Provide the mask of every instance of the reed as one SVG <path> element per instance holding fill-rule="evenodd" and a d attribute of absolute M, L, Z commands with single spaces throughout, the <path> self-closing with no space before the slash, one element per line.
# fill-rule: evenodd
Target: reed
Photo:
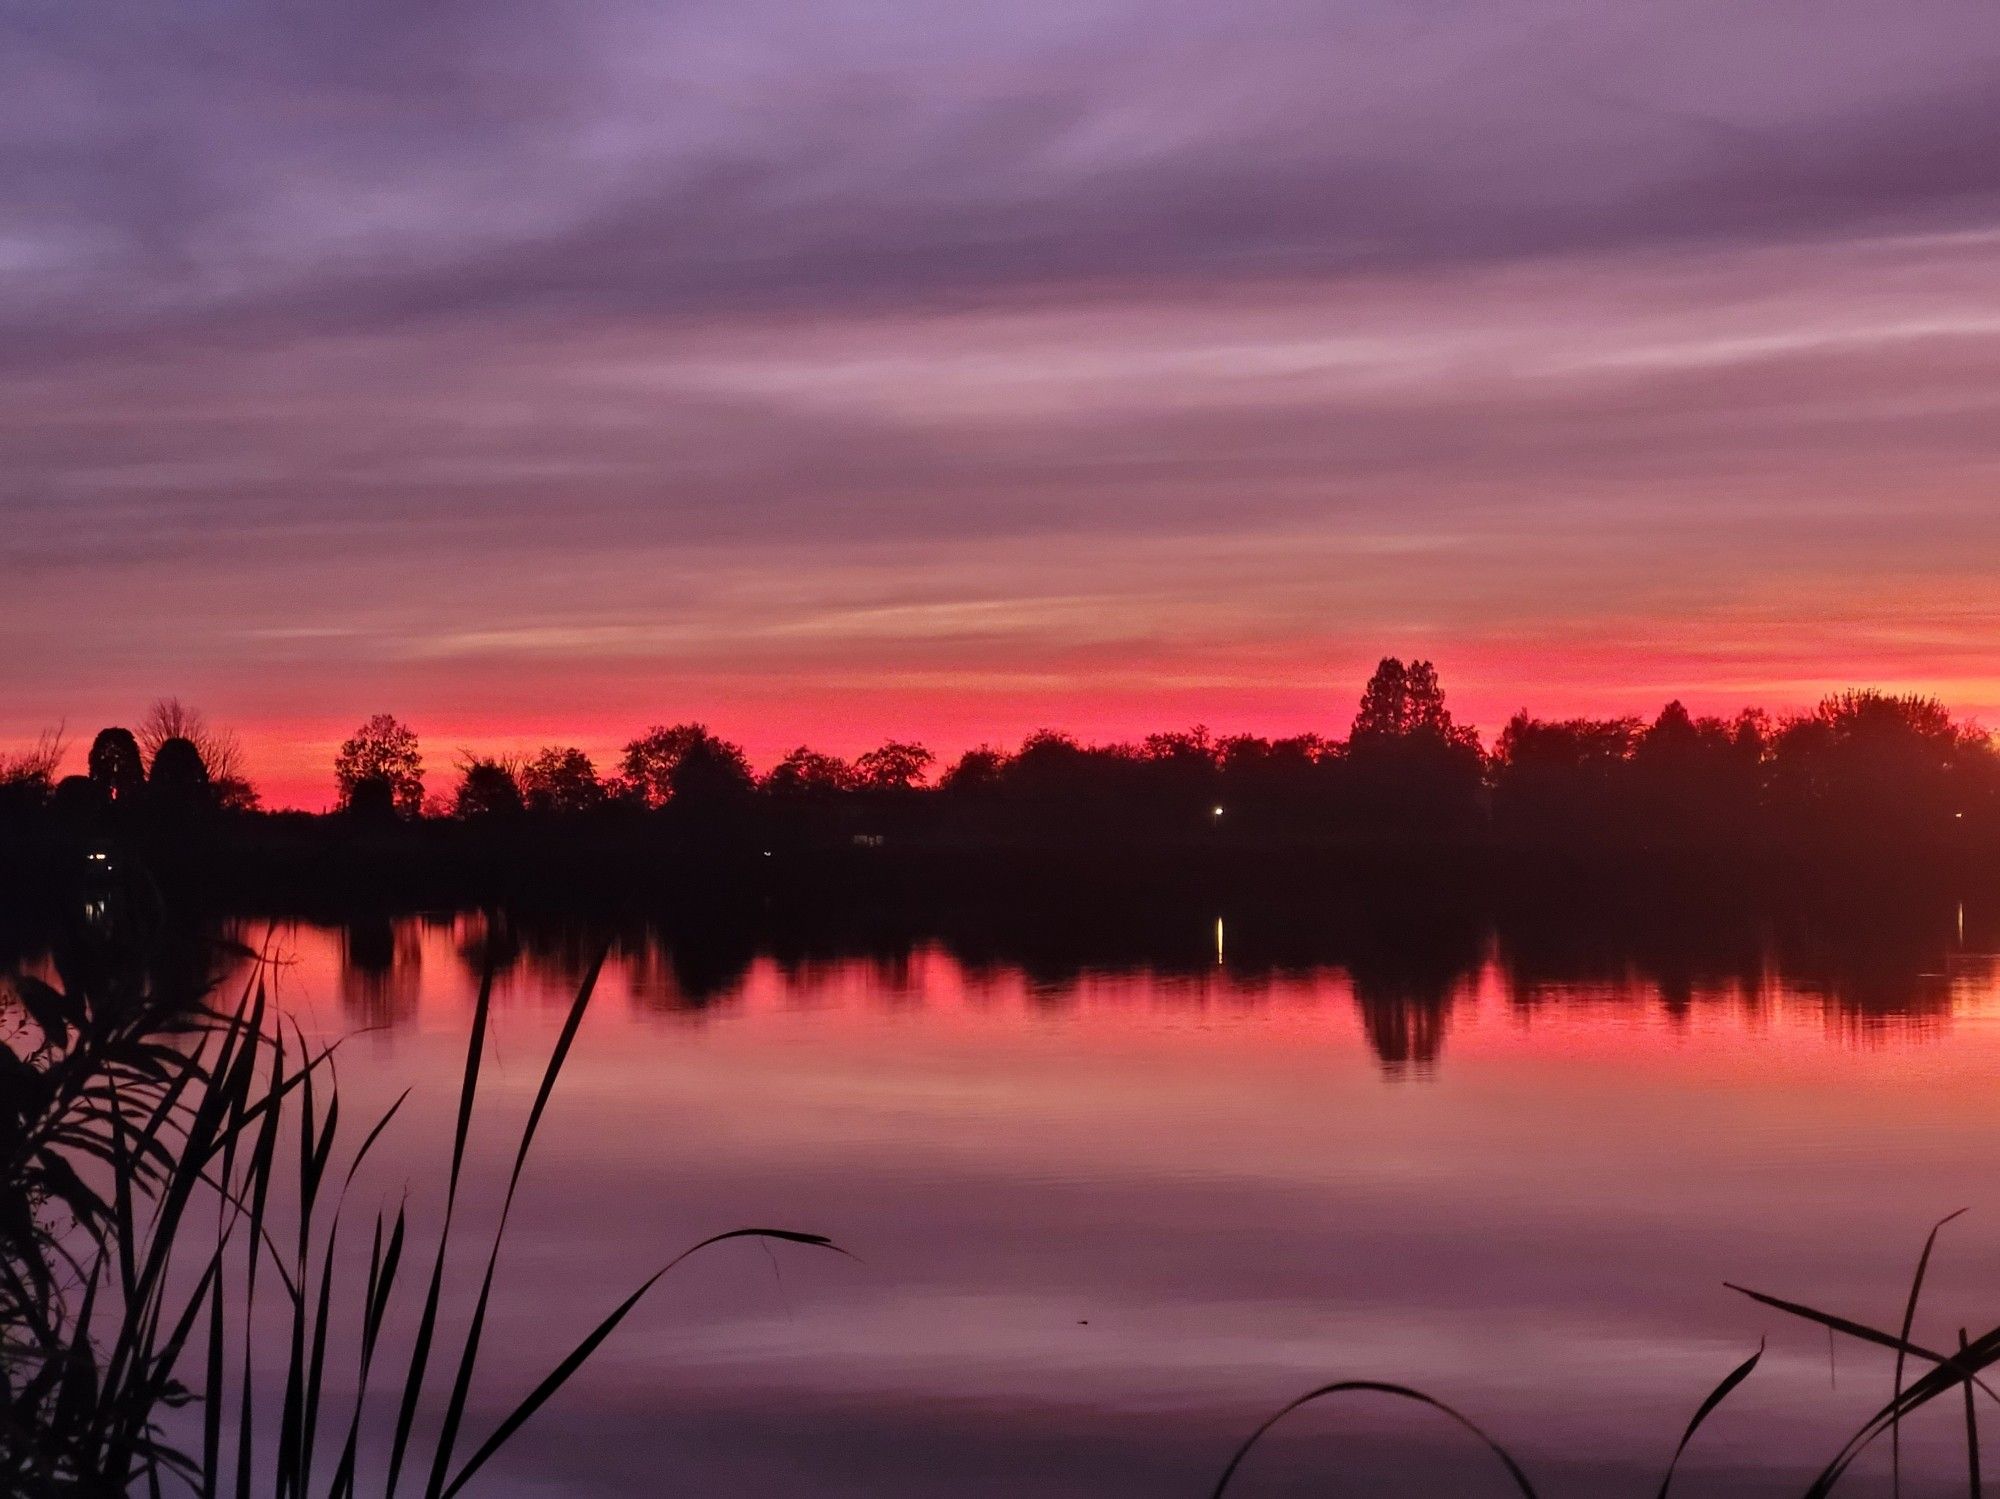
<path fill-rule="evenodd" d="M 1901 1493 L 1900 1424 L 1920 1408 L 1957 1390 L 1963 1396 L 1968 1494 L 1980 1499 L 1982 1488 L 1976 1392 L 1999 1404 L 2000 1394 L 1981 1374 L 2000 1360 L 2000 1326 L 1974 1338 L 1959 1328 L 1955 1352 L 1942 1352 L 1914 1342 L 1911 1335 L 1938 1232 L 1966 1211 L 1961 1209 L 1939 1220 L 1927 1234 L 1911 1283 L 1899 1332 L 1891 1332 L 1807 1305 L 1731 1284 L 1726 1287 L 1767 1307 L 1896 1354 L 1890 1399 L 1864 1422 L 1804 1488 L 1801 1499 L 1828 1499 L 1859 1457 L 1887 1433 L 1891 1443 L 1892 1492 Z M 1211 1499 L 1222 1499 L 1252 1451 L 1278 1423 L 1297 1409 L 1339 1394 L 1375 1394 L 1414 1402 L 1437 1411 L 1477 1438 L 1493 1454 L 1524 1499 L 1538 1499 L 1538 1493 L 1523 1467 L 1510 1452 L 1466 1415 L 1428 1394 L 1402 1385 L 1362 1380 L 1325 1385 L 1291 1401 L 1261 1423 L 1233 1454 L 1211 1493 Z M 1765 1349 L 1761 1343 L 1758 1350 L 1724 1376 L 1697 1407 L 1668 1463 L 1655 1499 L 1668 1499 L 1682 1457 L 1705 1420 L 1756 1370 Z M 1905 1386 L 1904 1373 L 1908 1359 L 1931 1366 L 1922 1377 Z"/>
<path fill-rule="evenodd" d="M 149 982 L 141 964 L 87 963 L 60 988 L 30 977 L 15 981 L 20 1010 L 14 1044 L 0 1047 L 0 1490 L 94 1495 L 130 1492 L 343 1499 L 404 1489 L 438 1499 L 460 1493 L 509 1441 L 567 1383 L 663 1276 L 695 1252 L 742 1238 L 844 1252 L 820 1234 L 748 1227 L 714 1235 L 675 1255 L 617 1304 L 477 1441 L 465 1436 L 468 1401 L 509 1217 L 536 1135 L 595 991 L 596 963 L 574 998 L 516 1143 L 500 1219 L 489 1235 L 474 1309 L 461 1325 L 446 1326 L 450 1254 L 490 1015 L 492 974 L 483 978 L 470 1026 L 441 1225 L 407 1349 L 384 1347 L 394 1307 L 410 1285 L 408 1207 L 372 1214 L 366 1275 L 340 1274 L 347 1190 L 402 1106 L 400 1097 L 346 1151 L 334 1046 L 315 1047 L 278 1017 L 269 994 L 270 965 L 258 954 L 235 1002 L 219 1004 Z M 284 1350 L 282 1389 L 261 1406 L 251 1357 L 275 1323 L 258 1308 L 274 1299 Z M 361 1474 L 372 1411 L 394 1409 L 381 1482 Z M 344 1348 L 357 1358 L 352 1397 L 335 1410 L 327 1366 Z M 417 1452 L 418 1415 L 445 1371 L 443 1415 L 425 1453 Z M 168 1435 L 172 1411 L 200 1402 L 200 1445 Z M 370 1389 L 391 1368 L 389 1389 Z"/>

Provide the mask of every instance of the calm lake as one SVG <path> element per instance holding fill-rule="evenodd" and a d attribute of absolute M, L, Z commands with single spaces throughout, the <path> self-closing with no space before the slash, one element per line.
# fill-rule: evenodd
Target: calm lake
<path fill-rule="evenodd" d="M 1728 1280 L 1893 1328 L 1931 1222 L 1969 1207 L 1941 1236 L 1916 1334 L 1933 1348 L 2000 1322 L 2000 959 L 1950 908 L 1878 934 L 1856 921 L 1692 943 L 1614 933 L 1547 941 L 1484 927 L 1315 960 L 1309 935 L 1259 949 L 1253 916 L 1209 919 L 1108 957 L 899 938 L 867 950 L 748 941 L 714 950 L 640 929 L 499 930 L 477 916 L 238 927 L 282 961 L 277 993 L 312 1035 L 352 1034 L 338 1056 L 343 1110 L 369 1115 L 414 1090 L 350 1202 L 350 1214 L 402 1199 L 434 1219 L 480 965 L 501 966 L 465 1222 L 490 1226 L 517 1132 L 580 976 L 601 937 L 613 952 L 531 1159 L 501 1262 L 500 1293 L 469 1429 L 482 1430 L 665 1258 L 708 1233 L 750 1225 L 828 1233 L 857 1258 L 789 1246 L 721 1245 L 674 1271 L 489 1472 L 498 1495 L 1203 1496 L 1247 1432 L 1291 1396 L 1344 1377 L 1406 1382 L 1453 1403 L 1509 1446 L 1548 1496 L 1650 1495 L 1692 1410 L 1717 1379 L 1769 1338 L 1764 1364 L 1696 1438 L 1677 1493 L 1795 1495 L 1889 1391 L 1889 1360 L 1728 1292 Z M 1479 1495 L 1513 1492 L 1488 1454 L 1433 1413 L 1362 1396 L 1296 1414 L 1250 1459 L 1233 1494 Z M 1920 1415 L 1905 1440 L 1905 1494 L 1965 1493 L 1963 1409 L 1955 1397 Z M 1856 1493 L 1887 1493 L 1886 1451 L 1849 1480 Z"/>

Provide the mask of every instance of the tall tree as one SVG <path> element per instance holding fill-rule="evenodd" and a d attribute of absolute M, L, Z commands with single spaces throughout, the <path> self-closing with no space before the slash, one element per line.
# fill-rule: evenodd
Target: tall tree
<path fill-rule="evenodd" d="M 87 757 L 88 778 L 100 786 L 109 800 L 115 804 L 135 798 L 144 788 L 147 773 L 138 742 L 131 730 L 120 727 L 108 727 L 99 732 L 93 741 Z"/>
<path fill-rule="evenodd" d="M 417 817 L 423 805 L 423 768 L 418 738 L 415 732 L 388 713 L 372 716 L 341 747 L 334 766 L 343 807 L 359 810 L 386 802 L 398 815 Z"/>
<path fill-rule="evenodd" d="M 1496 741 L 1491 761 L 1495 820 L 1508 834 L 1535 839 L 1579 836 L 1603 837 L 1631 831 L 1623 825 L 1631 787 L 1630 762 L 1644 730 L 1638 718 L 1541 720 L 1522 711 L 1509 720 Z"/>
<path fill-rule="evenodd" d="M 32 748 L 0 756 L 0 786 L 22 792 L 33 798 L 47 795 L 56 783 L 58 770 L 66 752 L 66 738 L 61 728 L 42 730 Z"/>
<path fill-rule="evenodd" d="M 910 790 L 921 784 L 935 758 L 934 753 L 921 744 L 891 740 L 857 757 L 854 768 L 860 785 L 871 790 Z"/>
<path fill-rule="evenodd" d="M 168 739 L 181 738 L 193 743 L 207 769 L 212 798 L 221 807 L 251 811 L 259 805 L 259 794 L 248 778 L 244 754 L 234 732 L 210 723 L 200 710 L 173 697 L 156 700 L 141 723 L 137 737 L 149 763 Z"/>
<path fill-rule="evenodd" d="M 857 782 L 856 768 L 837 756 L 816 751 L 802 744 L 788 753 L 765 777 L 762 783 L 764 789 L 775 794 L 790 796 L 825 796 L 851 789 Z"/>
<path fill-rule="evenodd" d="M 453 811 L 459 817 L 467 820 L 518 814 L 523 810 L 524 800 L 514 762 L 506 757 L 467 757 L 462 761 L 460 782 L 454 794 Z"/>
<path fill-rule="evenodd" d="M 183 738 L 194 744 L 212 780 L 217 782 L 243 780 L 245 775 L 242 753 L 234 732 L 211 724 L 201 710 L 173 696 L 154 701 L 141 723 L 136 737 L 149 762 L 168 739 Z"/>
<path fill-rule="evenodd" d="M 663 807 L 679 795 L 750 789 L 753 781 L 741 748 L 716 736 L 701 723 L 691 722 L 667 726 L 656 725 L 626 745 L 621 762 L 622 780 L 627 793 L 650 807 Z"/>
<path fill-rule="evenodd" d="M 1777 734 L 1771 755 L 1775 795 L 1785 815 L 1838 838 L 1871 834 L 1932 835 L 1946 831 L 1970 813 L 1977 822 L 1990 813 L 2000 782 L 2000 764 L 1990 737 L 1972 725 L 1960 725 L 1936 698 L 1861 690 L 1828 696 L 1811 715 L 1787 722 Z"/>
<path fill-rule="evenodd" d="M 710 734 L 705 734 L 689 744 L 668 774 L 669 800 L 679 806 L 711 808 L 739 800 L 754 789 L 754 779 L 745 756 L 737 745 Z"/>
<path fill-rule="evenodd" d="M 589 811 L 603 804 L 607 793 L 589 756 L 576 747 L 549 746 L 541 750 L 520 768 L 518 779 L 525 806 L 534 812 L 568 814 Z"/>
<path fill-rule="evenodd" d="M 153 802 L 162 807 L 180 812 L 213 805 L 211 776 L 199 750 L 192 740 L 176 736 L 162 742 L 153 756 L 149 784 Z"/>
<path fill-rule="evenodd" d="M 1359 741 L 1429 737 L 1446 744 L 1463 745 L 1477 742 L 1474 730 L 1456 724 L 1447 706 L 1435 667 L 1428 660 L 1417 660 L 1405 665 L 1399 658 L 1383 658 L 1367 684 L 1351 728 L 1350 742 Z"/>
<path fill-rule="evenodd" d="M 1370 836 L 1457 836 L 1479 824 L 1485 764 L 1474 729 L 1454 723 L 1432 663 L 1384 658 L 1366 686 L 1341 762 L 1341 778 L 1354 827 Z"/>

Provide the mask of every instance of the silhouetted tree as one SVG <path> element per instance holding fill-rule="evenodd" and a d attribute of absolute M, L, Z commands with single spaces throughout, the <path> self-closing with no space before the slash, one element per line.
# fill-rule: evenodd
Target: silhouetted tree
<path fill-rule="evenodd" d="M 1863 690 L 1827 697 L 1811 715 L 1786 722 L 1778 732 L 1772 753 L 1773 791 L 1779 814 L 1794 829 L 1807 828 L 1842 839 L 1940 835 L 1969 814 L 1978 822 L 1990 815 L 2000 774 L 1990 737 L 1970 725 L 1959 725 L 1936 698 Z"/>
<path fill-rule="evenodd" d="M 243 812 L 254 812 L 261 808 L 261 794 L 252 783 L 239 777 L 212 778 L 211 783 L 215 799 L 218 805 L 228 810 Z"/>
<path fill-rule="evenodd" d="M 1668 704 L 1633 746 L 1629 771 L 1631 811 L 1637 829 L 1650 839 L 1716 841 L 1737 841 L 1758 829 L 1765 744 L 1762 716 L 1747 710 L 1732 722 L 1711 715 L 1695 719 L 1678 700 Z"/>
<path fill-rule="evenodd" d="M 1378 836 L 1386 833 L 1463 834 L 1477 823 L 1485 769 L 1476 731 L 1453 721 L 1432 663 L 1419 660 L 1406 666 L 1397 658 L 1384 658 L 1366 686 L 1345 748 L 1343 777 L 1359 827 Z"/>
<path fill-rule="evenodd" d="M 15 788 L 31 788 L 37 795 L 46 796 L 53 790 L 66 745 L 62 729 L 41 731 L 33 747 L 0 757 L 0 786 Z"/>
<path fill-rule="evenodd" d="M 607 793 L 590 758 L 582 750 L 572 747 L 548 747 L 537 753 L 519 770 L 518 783 L 528 810 L 544 813 L 574 814 L 593 810 L 605 802 Z"/>
<path fill-rule="evenodd" d="M 716 737 L 701 723 L 693 722 L 653 727 L 625 746 L 620 767 L 627 794 L 650 807 L 664 807 L 678 794 L 688 791 L 747 789 L 754 783 L 740 748 Z"/>
<path fill-rule="evenodd" d="M 463 819 L 473 819 L 520 814 L 524 808 L 524 800 L 513 761 L 503 757 L 468 757 L 462 764 L 460 780 L 454 795 L 453 808 L 455 815 Z"/>
<path fill-rule="evenodd" d="M 49 799 L 49 808 L 58 825 L 73 834 L 95 833 L 103 829 L 108 820 L 111 804 L 108 792 L 102 784 L 86 776 L 70 775 L 55 783 Z"/>
<path fill-rule="evenodd" d="M 754 788 L 754 779 L 742 750 L 734 744 L 704 732 L 687 745 L 668 773 L 669 801 L 707 806 L 739 800 Z"/>
<path fill-rule="evenodd" d="M 1091 753 L 1072 734 L 1044 727 L 1028 734 L 1007 765 L 1008 778 L 1021 782 L 1031 789 L 1061 790 L 1062 785 L 1075 782 Z"/>
<path fill-rule="evenodd" d="M 956 795 L 988 793 L 998 786 L 1008 765 L 1008 755 L 992 746 L 981 746 L 966 751 L 940 778 L 941 790 Z"/>
<path fill-rule="evenodd" d="M 1205 725 L 1197 725 L 1190 730 L 1151 733 L 1141 742 L 1140 753 L 1148 761 L 1158 765 L 1176 765 L 1194 768 L 1212 768 L 1219 763 L 1223 748 Z"/>
<path fill-rule="evenodd" d="M 390 714 L 378 714 L 368 720 L 340 749 L 335 767 L 343 807 L 359 812 L 376 808 L 384 799 L 395 812 L 406 817 L 417 817 L 423 806 L 423 768 L 417 735 Z"/>
<path fill-rule="evenodd" d="M 1455 723 L 1447 707 L 1436 671 L 1431 662 L 1420 660 L 1405 664 L 1393 656 L 1382 660 L 1366 686 L 1350 731 L 1350 747 L 1376 742 L 1402 743 L 1431 740 L 1457 748 L 1478 748 L 1475 731 Z"/>
<path fill-rule="evenodd" d="M 780 796 L 805 796 L 828 797 L 852 788 L 859 783 L 855 768 L 839 757 L 819 752 L 802 745 L 789 752 L 763 779 L 762 786 L 767 791 Z"/>
<path fill-rule="evenodd" d="M 1210 829 L 1216 825 L 1213 811 L 1221 786 L 1222 745 L 1203 724 L 1189 730 L 1152 733 L 1143 740 L 1132 757 L 1134 774 L 1119 777 L 1124 784 L 1119 794 L 1129 812 L 1147 826 L 1171 835 Z"/>
<path fill-rule="evenodd" d="M 194 744 L 207 770 L 213 798 L 220 807 L 243 810 L 255 809 L 259 798 L 247 775 L 241 748 L 233 732 L 210 724 L 200 710 L 173 697 L 159 699 L 151 706 L 136 735 L 149 763 L 168 739 L 183 738 Z"/>
<path fill-rule="evenodd" d="M 1220 744 L 1222 767 L 1231 774 L 1249 776 L 1275 771 L 1295 771 L 1319 765 L 1332 755 L 1334 747 L 1318 734 L 1308 733 L 1275 740 L 1249 735 L 1232 736 Z"/>
<path fill-rule="evenodd" d="M 1325 835 L 1334 806 L 1341 759 L 1335 747 L 1314 733 L 1273 740 L 1244 734 L 1221 741 L 1219 802 L 1226 804 L 1230 826 L 1238 832 L 1291 839 Z"/>
<path fill-rule="evenodd" d="M 1496 742 L 1493 757 L 1494 811 L 1496 823 L 1513 836 L 1572 838 L 1582 830 L 1598 836 L 1624 831 L 1622 795 L 1628 789 L 1624 772 L 1642 731 L 1637 718 L 1539 720 L 1523 711 L 1511 718 Z"/>
<path fill-rule="evenodd" d="M 153 756 L 149 784 L 152 799 L 159 808 L 180 811 L 204 808 L 212 804 L 211 784 L 208 770 L 196 745 L 186 738 L 172 737 L 162 742 Z"/>
<path fill-rule="evenodd" d="M 931 751 L 920 744 L 892 740 L 857 757 L 854 767 L 858 784 L 869 790 L 910 790 L 921 784 L 935 758 Z"/>
<path fill-rule="evenodd" d="M 1105 752 L 1088 750 L 1070 734 L 1052 729 L 1040 729 L 1027 734 L 1017 752 L 1007 760 L 1003 774 L 1003 784 L 1012 795 L 1041 803 L 1052 809 L 1067 803 L 1079 811 L 1095 789 L 1090 771 L 1092 756 Z"/>
<path fill-rule="evenodd" d="M 115 804 L 131 801 L 143 791 L 146 779 L 146 770 L 137 739 L 129 729 L 111 727 L 100 731 L 92 742 L 87 759 L 88 777 L 102 788 L 109 801 Z"/>
<path fill-rule="evenodd" d="M 696 722 L 654 727 L 624 747 L 616 779 L 604 780 L 581 749 L 549 746 L 529 760 L 471 759 L 451 797 L 425 797 L 417 736 L 387 714 L 366 722 L 336 758 L 342 806 L 358 813 L 485 817 L 525 808 L 543 814 L 585 812 L 611 801 L 670 810 L 654 824 L 672 845 L 784 852 L 881 833 L 897 844 L 1042 843 L 1074 856 L 1201 838 L 1228 869 L 1238 840 L 1397 842 L 1439 854 L 1483 837 L 1487 822 L 1507 839 L 1653 847 L 1842 840 L 1884 844 L 1949 838 L 1975 849 L 2000 847 L 2000 756 L 1989 737 L 1927 697 L 1854 690 L 1778 726 L 1754 709 L 1730 719 L 1696 715 L 1675 700 L 1650 719 L 1511 719 L 1486 758 L 1473 729 L 1456 723 L 1431 663 L 1384 658 L 1365 687 L 1347 740 L 1215 735 L 1205 727 L 1151 734 L 1136 743 L 1084 744 L 1066 733 L 1039 729 L 1010 754 L 986 746 L 966 753 L 929 787 L 937 762 L 923 745 L 891 740 L 850 763 L 801 745 L 755 783 L 741 750 Z M 116 833 L 155 861 L 180 848 L 223 850 L 220 843 L 181 839 L 173 808 L 244 805 L 255 793 L 216 776 L 203 744 L 235 745 L 175 699 L 162 699 L 136 734 L 106 729 L 91 746 L 87 775 L 62 783 L 63 816 L 52 817 L 61 737 L 0 759 L 0 845 L 59 856 L 71 832 Z M 269 824 L 275 848 L 291 836 L 289 818 Z M 113 813 L 144 786 L 142 814 Z M 616 846 L 617 818 L 606 817 L 604 848 Z"/>
<path fill-rule="evenodd" d="M 343 809 L 357 820 L 365 822 L 392 822 L 399 814 L 395 785 L 386 777 L 378 775 L 361 776 L 343 792 Z"/>

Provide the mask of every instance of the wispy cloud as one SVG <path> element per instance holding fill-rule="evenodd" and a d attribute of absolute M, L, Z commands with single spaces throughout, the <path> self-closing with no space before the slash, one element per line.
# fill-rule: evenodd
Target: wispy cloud
<path fill-rule="evenodd" d="M 516 720 L 525 702 L 601 724 L 686 710 L 739 715 L 753 741 L 787 714 L 854 739 L 872 714 L 942 738 L 1006 735 L 1043 718 L 1233 713 L 1278 727 L 1318 712 L 1375 648 L 1437 652 L 1482 715 L 1545 689 L 1566 707 L 1621 703 L 1666 681 L 1804 697 L 1830 674 L 1946 684 L 1973 706 L 2000 707 L 2000 654 L 1967 591 L 2000 564 L 1992 433 L 2000 416 L 2000 17 L 1977 5 L 1914 13 L 1867 3 L 1459 4 L 1043 0 L 1003 8 L 777 0 L 633 3 L 116 8 L 84 3 L 10 10 L 0 34 L 0 635 L 10 649 L 0 739 L 181 690 L 247 726 L 321 737 L 386 698 L 466 731 Z"/>

